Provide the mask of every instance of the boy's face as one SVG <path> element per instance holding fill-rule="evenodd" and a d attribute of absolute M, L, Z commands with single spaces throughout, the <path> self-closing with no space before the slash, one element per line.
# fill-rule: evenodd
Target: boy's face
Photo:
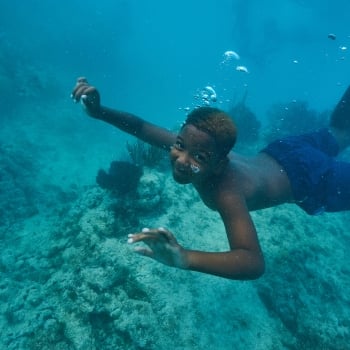
<path fill-rule="evenodd" d="M 194 183 L 213 175 L 218 165 L 217 147 L 214 140 L 211 136 L 192 125 L 186 125 L 180 132 L 178 135 L 175 143 L 171 149 L 170 154 L 170 159 L 172 167 L 173 176 L 176 182 L 183 184 Z"/>

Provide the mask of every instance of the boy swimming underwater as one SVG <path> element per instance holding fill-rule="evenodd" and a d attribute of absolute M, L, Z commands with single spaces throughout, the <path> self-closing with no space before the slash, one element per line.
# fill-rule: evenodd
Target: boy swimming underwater
<path fill-rule="evenodd" d="M 219 212 L 225 227 L 230 249 L 225 252 L 207 252 L 185 249 L 177 242 L 173 234 L 164 228 L 148 229 L 129 235 L 128 243 L 144 242 L 147 246 L 134 248 L 136 252 L 170 266 L 206 273 L 232 279 L 256 279 L 264 273 L 264 260 L 254 224 L 248 211 L 266 208 L 285 203 L 295 203 L 311 215 L 324 211 L 341 211 L 350 209 L 350 163 L 338 161 L 333 157 L 350 145 L 350 86 L 347 90 L 332 114 L 329 128 L 305 135 L 289 137 L 273 142 L 253 157 L 245 157 L 231 151 L 236 141 L 236 128 L 231 118 L 221 110 L 209 107 L 203 107 L 193 110 L 188 116 L 178 135 L 129 113 L 114 110 L 101 105 L 99 92 L 83 78 L 79 78 L 71 96 L 76 101 L 81 101 L 90 116 L 108 123 L 148 143 L 169 151 L 173 177 L 180 184 L 193 184 L 206 206 Z"/>

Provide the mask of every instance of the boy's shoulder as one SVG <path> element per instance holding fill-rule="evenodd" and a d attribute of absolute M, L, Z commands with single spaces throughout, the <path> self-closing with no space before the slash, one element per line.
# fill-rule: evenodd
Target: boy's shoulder
<path fill-rule="evenodd" d="M 204 189 L 204 196 L 210 200 L 211 206 L 218 210 L 224 206 L 228 203 L 232 203 L 245 202 L 246 198 L 245 193 L 243 190 L 246 186 L 244 184 L 245 182 L 244 177 L 242 177 L 231 168 L 231 165 L 223 172 L 213 181 L 208 183 L 208 184 Z"/>

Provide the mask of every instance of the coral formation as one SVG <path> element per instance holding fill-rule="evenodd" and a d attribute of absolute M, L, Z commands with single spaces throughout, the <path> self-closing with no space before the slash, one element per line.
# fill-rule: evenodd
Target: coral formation
<path fill-rule="evenodd" d="M 9 245 L 2 247 L 0 295 L 0 326 L 2 347 L 10 349 L 124 349 L 167 349 L 171 340 L 173 349 L 212 348 L 229 349 L 239 342 L 247 348 L 266 349 L 304 349 L 322 348 L 334 350 L 344 348 L 350 338 L 346 294 L 350 282 L 345 253 L 340 254 L 348 239 L 343 231 L 342 222 L 348 221 L 348 213 L 342 214 L 334 221 L 308 217 L 294 210 L 292 215 L 289 206 L 253 213 L 265 252 L 268 269 L 266 276 L 257 282 L 243 283 L 228 281 L 209 276 L 169 268 L 133 254 L 125 242 L 130 229 L 134 229 L 122 209 L 124 205 L 139 218 L 138 227 L 153 227 L 157 225 L 169 227 L 186 246 L 208 250 L 227 249 L 221 237 L 225 234 L 219 217 L 207 211 L 191 188 L 185 186 L 180 193 L 174 185 L 173 181 L 147 169 L 140 180 L 138 192 L 141 197 L 147 194 L 147 190 L 154 187 L 155 192 L 149 193 L 150 199 L 157 194 L 161 198 L 156 210 L 146 211 L 132 205 L 134 197 L 126 195 L 123 201 L 96 187 L 85 189 L 76 200 L 71 199 L 63 218 L 52 217 L 47 224 L 39 218 L 33 220 L 29 238 L 17 237 L 15 251 Z M 333 246 L 337 253 L 329 255 L 329 246 Z M 138 203 L 146 210 L 147 201 Z M 157 208 L 164 202 L 161 214 Z M 199 218 L 193 226 L 193 215 Z"/>
<path fill-rule="evenodd" d="M 258 141 L 261 124 L 254 113 L 247 107 L 245 102 L 245 98 L 240 102 L 238 103 L 230 109 L 228 113 L 232 118 L 237 126 L 238 132 L 237 144 L 250 145 L 253 143 Z"/>
<path fill-rule="evenodd" d="M 146 167 L 155 168 L 159 166 L 162 161 L 166 158 L 166 152 L 160 148 L 147 144 L 140 140 L 137 140 L 132 144 L 127 141 L 126 146 L 129 156 L 134 164 L 142 167 Z"/>
<path fill-rule="evenodd" d="M 125 194 L 136 190 L 139 180 L 142 174 L 142 168 L 136 165 L 129 162 L 121 161 L 113 161 L 110 165 L 108 172 L 107 172 L 102 169 L 100 169 L 97 175 L 96 180 L 101 187 L 102 188 L 115 191 L 119 194 Z"/>
<path fill-rule="evenodd" d="M 35 215 L 38 211 L 36 198 L 39 194 L 38 190 L 35 185 L 35 173 L 38 166 L 35 161 L 35 159 L 22 151 L 10 145 L 0 144 L 0 201 L 1 205 L 0 212 L 0 222 L 6 227 L 21 219 Z M 34 146 L 26 142 L 26 150 L 34 150 Z"/>

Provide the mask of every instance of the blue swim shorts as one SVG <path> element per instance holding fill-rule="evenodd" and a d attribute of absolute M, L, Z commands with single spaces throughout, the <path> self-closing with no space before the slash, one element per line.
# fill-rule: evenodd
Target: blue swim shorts
<path fill-rule="evenodd" d="M 291 136 L 273 142 L 261 151 L 269 155 L 277 161 L 287 173 L 291 186 L 295 201 L 304 211 L 311 215 L 315 215 L 324 212 L 335 212 L 339 211 L 350 210 L 350 163 L 339 161 L 335 159 L 339 152 L 339 147 L 335 139 L 328 129 L 322 129 L 318 131 L 298 136 Z"/>

